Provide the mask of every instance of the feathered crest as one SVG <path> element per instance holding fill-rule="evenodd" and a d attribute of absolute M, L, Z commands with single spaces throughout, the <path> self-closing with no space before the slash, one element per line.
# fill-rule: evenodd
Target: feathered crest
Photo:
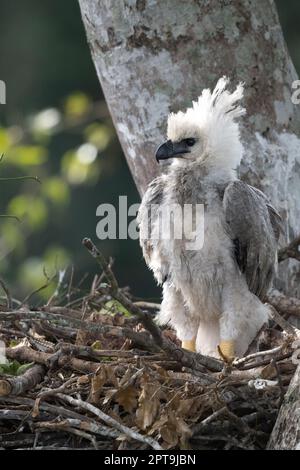
<path fill-rule="evenodd" d="M 229 82 L 228 78 L 224 76 L 218 80 L 217 84 L 212 93 L 210 89 L 204 89 L 201 95 L 186 112 L 171 113 L 168 118 L 168 138 L 174 141 L 189 137 L 198 136 L 203 143 L 203 150 L 211 163 L 234 169 L 239 165 L 243 154 L 243 148 L 240 138 L 239 126 L 234 120 L 246 113 L 245 109 L 236 103 L 243 97 L 244 88 L 242 83 L 239 83 L 234 92 L 230 93 L 226 88 Z"/>

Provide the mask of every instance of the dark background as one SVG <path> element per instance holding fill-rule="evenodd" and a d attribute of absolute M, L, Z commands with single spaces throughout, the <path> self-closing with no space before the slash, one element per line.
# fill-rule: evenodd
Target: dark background
<path fill-rule="evenodd" d="M 7 282 L 17 298 L 21 298 L 44 283 L 43 266 L 51 276 L 57 267 L 74 264 L 76 283 L 86 271 L 91 279 L 97 268 L 81 245 L 81 240 L 85 235 L 96 239 L 96 207 L 103 202 L 117 203 L 119 195 L 127 195 L 129 204 L 140 200 L 113 129 L 91 59 L 77 1 L 73 0 L 1 0 L 0 13 L 0 79 L 5 81 L 7 86 L 7 105 L 0 105 L 0 153 L 8 154 L 0 164 L 1 176 L 39 175 L 42 185 L 32 182 L 0 182 L 0 212 L 21 215 L 22 222 L 0 218 L 0 254 L 0 275 Z M 134 294 L 144 298 L 159 298 L 160 293 L 144 263 L 138 242 L 130 240 L 97 241 L 104 254 L 115 257 L 115 270 L 122 285 L 129 284 Z M 99 148 L 96 162 L 94 162 L 88 177 L 75 185 L 68 176 L 68 151 L 76 159 L 76 149 L 86 141 L 86 129 L 93 122 L 100 123 L 107 135 L 107 144 Z M 298 32 L 300 21 L 300 2 L 295 0 L 276 0 L 282 26 L 289 50 L 297 70 L 300 71 L 300 36 Z M 30 127 L 30 122 L 40 111 L 49 108 L 59 109 L 62 117 L 61 130 L 50 136 L 36 136 Z M 47 160 L 33 163 L 17 163 L 20 142 L 27 151 L 29 162 L 36 145 L 47 153 Z M 87 109 L 79 112 L 77 117 L 68 116 L 67 101 L 78 92 L 83 102 L 88 101 Z M 62 195 L 62 203 L 50 197 L 46 190 L 58 175 Z M 7 135 L 18 135 L 23 128 L 21 141 L 6 143 Z M 99 120 L 93 116 L 92 107 L 95 102 L 101 109 Z M 37 220 L 26 223 L 26 213 L 37 213 Z M 51 291 L 53 285 L 39 294 L 41 302 Z M 42 208 L 35 202 L 42 201 Z"/>

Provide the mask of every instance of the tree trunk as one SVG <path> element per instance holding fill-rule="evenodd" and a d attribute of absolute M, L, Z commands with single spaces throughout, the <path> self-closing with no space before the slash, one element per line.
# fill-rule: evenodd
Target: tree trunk
<path fill-rule="evenodd" d="M 147 185 L 160 170 L 154 158 L 155 149 L 165 137 L 168 112 L 186 108 L 198 96 L 204 87 L 213 87 L 220 76 L 229 75 L 234 86 L 239 81 L 245 82 L 246 90 L 245 103 L 247 114 L 242 123 L 242 131 L 245 148 L 245 154 L 240 170 L 240 176 L 250 183 L 264 190 L 270 197 L 286 221 L 286 240 L 292 239 L 300 230 L 300 141 L 296 134 L 300 121 L 299 106 L 292 104 L 291 97 L 293 92 L 292 85 L 297 76 L 285 45 L 274 2 L 270 0 L 221 1 L 189 0 L 183 3 L 179 0 L 79 0 L 82 16 L 96 69 L 121 143 L 131 171 L 139 191 L 142 195 Z M 276 287 L 292 289 L 294 294 L 300 293 L 296 262 L 284 261 L 281 265 L 280 281 Z"/>
<path fill-rule="evenodd" d="M 268 450 L 300 450 L 300 365 L 299 365 L 292 381 L 286 394 L 270 439 L 268 446 Z"/>

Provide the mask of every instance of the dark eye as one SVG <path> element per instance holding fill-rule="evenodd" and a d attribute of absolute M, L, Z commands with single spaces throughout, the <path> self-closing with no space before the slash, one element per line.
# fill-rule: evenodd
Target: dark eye
<path fill-rule="evenodd" d="M 186 144 L 191 147 L 196 143 L 196 139 L 194 138 L 188 138 L 186 139 L 185 140 Z"/>

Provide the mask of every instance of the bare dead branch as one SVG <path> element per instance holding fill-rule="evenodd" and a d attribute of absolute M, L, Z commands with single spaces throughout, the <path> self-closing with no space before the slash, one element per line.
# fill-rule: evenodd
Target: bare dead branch
<path fill-rule="evenodd" d="M 268 294 L 267 298 L 267 302 L 273 306 L 277 310 L 281 313 L 290 316 L 295 316 L 300 317 L 300 299 L 293 297 L 289 297 L 275 289 L 272 289 Z"/>
<path fill-rule="evenodd" d="M 291 336 L 296 338 L 299 333 L 298 329 L 292 325 L 281 316 L 273 306 L 269 304 L 269 312 L 270 316 L 282 329 L 284 331 Z"/>
<path fill-rule="evenodd" d="M 92 332 L 93 333 L 108 333 L 113 336 L 125 338 L 127 337 L 133 340 L 137 344 L 141 346 L 146 346 L 155 349 L 157 349 L 155 345 L 147 335 L 146 337 L 144 332 L 139 333 L 129 328 L 105 324 L 94 323 L 80 320 L 68 314 L 63 315 L 44 311 L 33 311 L 15 310 L 17 311 L 4 312 L 0 312 L 0 321 L 13 321 L 20 320 L 24 321 L 37 320 L 43 320 L 54 321 L 61 320 L 62 322 L 66 322 L 80 329 Z"/>
<path fill-rule="evenodd" d="M 86 410 L 95 415 L 107 424 L 113 428 L 117 429 L 126 435 L 131 438 L 147 444 L 152 448 L 156 450 L 162 450 L 162 448 L 155 440 L 148 436 L 141 435 L 141 434 L 123 425 L 91 404 L 79 399 L 75 399 L 69 396 L 62 394 L 58 394 L 59 398 L 77 407 L 82 408 Z"/>
<path fill-rule="evenodd" d="M 6 354 L 8 358 L 17 360 L 21 362 L 34 362 L 38 364 L 42 364 L 49 367 L 51 365 L 53 358 L 54 354 L 38 351 L 33 349 L 26 346 L 19 346 L 21 347 L 9 348 L 6 349 Z M 86 374 L 89 373 L 95 373 L 99 367 L 99 363 L 82 360 L 75 357 L 63 355 L 58 353 L 55 357 L 57 367 L 78 371 Z"/>

